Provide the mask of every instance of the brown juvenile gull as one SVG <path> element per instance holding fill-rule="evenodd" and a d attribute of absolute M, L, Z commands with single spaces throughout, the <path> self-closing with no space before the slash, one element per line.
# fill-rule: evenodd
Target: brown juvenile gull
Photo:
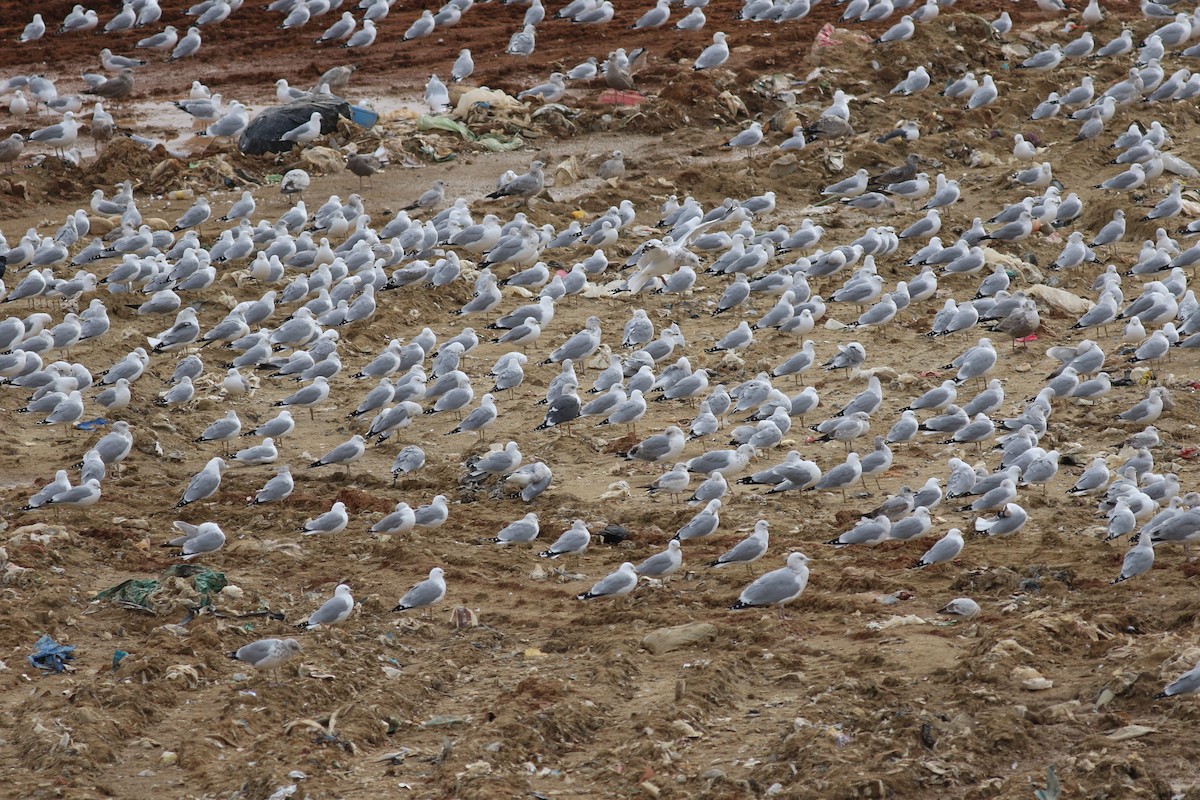
<path fill-rule="evenodd" d="M 357 65 L 341 65 L 328 70 L 320 76 L 312 90 L 314 93 L 323 85 L 327 87 L 331 93 L 336 94 L 341 90 L 346 88 L 351 77 L 357 68 Z"/>
<path fill-rule="evenodd" d="M 13 162 L 19 158 L 24 149 L 24 139 L 20 133 L 14 133 L 6 139 L 0 141 L 0 163 L 7 163 L 10 174 L 14 171 Z"/>
<path fill-rule="evenodd" d="M 816 139 L 833 140 L 844 140 L 854 135 L 855 131 L 848 121 L 833 115 L 823 115 L 804 129 L 805 136 L 811 141 Z"/>
<path fill-rule="evenodd" d="M 132 93 L 134 82 L 132 69 L 127 68 L 122 70 L 119 74 L 88 90 L 87 93 L 113 100 L 123 99 Z"/>
<path fill-rule="evenodd" d="M 361 192 L 365 178 L 372 187 L 371 177 L 382 168 L 382 161 L 372 153 L 362 154 L 356 153 L 349 156 L 346 160 L 346 169 L 359 178 Z"/>
<path fill-rule="evenodd" d="M 1014 351 L 1017 340 L 1025 339 L 1037 331 L 1040 326 L 1040 319 L 1035 302 L 1027 297 L 1007 316 L 990 328 L 990 331 L 1004 333 L 1012 338 Z M 1026 341 L 1025 346 L 1029 346 Z"/>
<path fill-rule="evenodd" d="M 905 163 L 891 168 L 879 175 L 869 179 L 868 186 L 873 187 L 886 186 L 893 183 L 900 183 L 914 178 L 917 173 L 917 167 L 920 157 L 914 153 L 910 153 L 907 157 Z"/>

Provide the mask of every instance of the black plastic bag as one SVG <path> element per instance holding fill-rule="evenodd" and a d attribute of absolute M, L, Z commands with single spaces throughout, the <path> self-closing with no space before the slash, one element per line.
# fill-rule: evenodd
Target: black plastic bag
<path fill-rule="evenodd" d="M 247 155 L 260 155 L 268 152 L 283 153 L 291 150 L 295 143 L 281 140 L 282 135 L 308 121 L 314 112 L 320 112 L 322 116 L 321 133 L 327 134 L 336 130 L 339 117 L 351 118 L 351 110 L 348 101 L 333 95 L 303 99 L 263 111 L 254 118 L 243 133 L 239 143 L 240 150 Z"/>

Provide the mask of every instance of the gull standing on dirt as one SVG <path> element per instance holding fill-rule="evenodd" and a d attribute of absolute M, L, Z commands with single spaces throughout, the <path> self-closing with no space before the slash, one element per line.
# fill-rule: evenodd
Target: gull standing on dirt
<path fill-rule="evenodd" d="M 241 422 L 236 411 L 229 411 L 225 416 L 209 424 L 200 435 L 193 441 L 197 443 L 229 441 L 237 437 L 241 431 Z"/>
<path fill-rule="evenodd" d="M 668 542 L 667 549 L 651 556 L 635 567 L 635 571 L 640 577 L 657 578 L 662 578 L 665 585 L 667 578 L 682 566 L 682 553 L 679 541 L 673 539 Z"/>
<path fill-rule="evenodd" d="M 461 49 L 459 54 L 451 69 L 451 77 L 453 82 L 458 83 L 468 78 L 473 74 L 475 67 L 470 49 Z"/>
<path fill-rule="evenodd" d="M 1179 695 L 1195 693 L 1200 690 L 1200 663 L 1176 679 L 1165 687 L 1163 691 L 1153 696 L 1155 700 Z"/>
<path fill-rule="evenodd" d="M 706 47 L 694 62 L 693 69 L 697 71 L 719 67 L 728 60 L 730 53 L 729 47 L 726 43 L 726 33 L 717 31 L 713 36 L 713 43 Z"/>
<path fill-rule="evenodd" d="M 345 584 L 339 584 L 335 589 L 334 596 L 328 600 L 316 611 L 311 614 L 303 626 L 311 630 L 323 625 L 327 627 L 343 622 L 350 616 L 354 608 L 354 600 L 349 586 Z"/>
<path fill-rule="evenodd" d="M 763 139 L 762 123 L 758 121 L 753 121 L 749 127 L 734 136 L 722 145 L 723 148 L 730 149 L 746 149 L 748 154 L 752 152 L 754 147 L 761 143 Z"/>
<path fill-rule="evenodd" d="M 747 537 L 709 564 L 710 567 L 720 567 L 732 564 L 744 564 L 748 566 L 766 553 L 769 545 L 769 524 L 767 520 L 760 520 L 755 523 L 754 531 Z"/>
<path fill-rule="evenodd" d="M 505 197 L 519 197 L 528 199 L 542 190 L 544 183 L 543 162 L 538 159 L 530 163 L 529 171 L 514 178 L 495 191 L 486 196 L 490 199 L 497 199 Z"/>
<path fill-rule="evenodd" d="M 1126 553 L 1120 573 L 1111 583 L 1116 584 L 1150 571 L 1154 562 L 1154 542 L 1151 536 L 1143 534 L 1139 539 L 1137 545 Z"/>
<path fill-rule="evenodd" d="M 698 538 L 702 538 L 709 535 L 719 527 L 720 521 L 719 513 L 722 504 L 719 499 L 713 499 L 707 503 L 706 507 L 685 524 L 672 538 L 681 541 Z"/>
<path fill-rule="evenodd" d="M 176 521 L 173 526 L 184 534 L 166 543 L 170 546 L 178 546 L 182 548 L 181 557 L 185 560 L 189 560 L 197 556 L 218 551 L 226 543 L 226 536 L 217 524 L 212 522 L 206 522 L 196 526 L 180 521 Z"/>
<path fill-rule="evenodd" d="M 174 507 L 178 508 L 211 497 L 219 490 L 223 473 L 226 467 L 225 461 L 219 457 L 214 457 L 206 464 L 204 468 L 192 477 L 181 498 Z"/>
<path fill-rule="evenodd" d="M 970 619 L 978 615 L 981 611 L 980 607 L 977 602 L 969 598 L 961 597 L 952 600 L 937 612 L 941 614 L 955 616 L 960 616 L 966 619 Z"/>
<path fill-rule="evenodd" d="M 518 543 L 527 543 L 536 539 L 540 531 L 539 521 L 536 513 L 530 512 L 523 517 L 510 523 L 499 531 L 496 537 L 485 540 L 494 542 L 500 545 L 506 545 Z"/>
<path fill-rule="evenodd" d="M 200 32 L 198 27 L 189 27 L 185 35 L 179 39 L 167 61 L 171 62 L 192 56 L 199 50 L 202 43 Z"/>
<path fill-rule="evenodd" d="M 301 651 L 301 645 L 294 639 L 264 638 L 240 647 L 238 650 L 225 654 L 231 659 L 241 661 L 253 667 L 257 670 L 270 670 L 275 671 L 287 661 Z"/>
<path fill-rule="evenodd" d="M 255 505 L 283 500 L 290 496 L 294 488 L 294 484 L 288 464 L 280 467 L 278 473 L 264 484 L 249 501 L 248 505 Z"/>
<path fill-rule="evenodd" d="M 331 509 L 315 518 L 306 521 L 302 528 L 303 535 L 334 534 L 343 531 L 348 524 L 349 518 L 345 504 L 338 500 L 332 505 Z"/>
<path fill-rule="evenodd" d="M 253 466 L 265 465 L 275 462 L 278 458 L 279 453 L 272 439 L 268 437 L 263 440 L 261 444 L 239 450 L 233 455 L 232 460 L 242 465 Z"/>
<path fill-rule="evenodd" d="M 308 408 L 310 412 L 310 418 L 316 419 L 313 415 L 313 409 L 328 398 L 330 388 L 326 376 L 319 375 L 314 378 L 313 383 L 300 389 L 287 397 L 272 404 L 276 407 L 292 406 Z"/>
<path fill-rule="evenodd" d="M 568 530 L 564 531 L 548 549 L 538 554 L 543 558 L 557 558 L 564 555 L 578 555 L 583 553 L 587 548 L 590 542 L 590 532 L 583 521 L 576 519 Z"/>
<path fill-rule="evenodd" d="M 380 534 L 395 535 L 408 532 L 416 525 L 416 515 L 412 508 L 405 501 L 399 501 L 391 512 L 372 525 L 368 532 Z"/>
<path fill-rule="evenodd" d="M 964 541 L 960 530 L 956 528 L 951 528 L 944 537 L 934 544 L 918 561 L 912 568 L 923 568 L 935 564 L 950 561 L 957 557 L 964 547 Z"/>
<path fill-rule="evenodd" d="M 434 497 L 429 504 L 418 506 L 414 512 L 414 525 L 426 528 L 434 528 L 439 527 L 445 523 L 449 515 L 449 510 L 446 496 L 438 494 Z"/>
<path fill-rule="evenodd" d="M 733 610 L 772 606 L 779 607 L 781 614 L 783 605 L 799 597 L 806 587 L 809 575 L 808 557 L 798 551 L 788 555 L 785 567 L 766 573 L 750 584 L 743 590 L 737 602 L 729 607 Z"/>
<path fill-rule="evenodd" d="M 303 201 L 303 193 L 308 189 L 311 182 L 311 178 L 305 170 L 299 168 L 295 168 L 285 173 L 280 182 L 280 192 L 285 195 L 297 194 Z"/>
<path fill-rule="evenodd" d="M 626 459 L 645 461 L 653 463 L 674 460 L 682 453 L 686 445 L 686 438 L 682 430 L 677 426 L 672 425 L 665 429 L 662 433 L 653 435 L 633 446 L 626 454 Z M 714 470 L 705 470 L 706 474 Z"/>
<path fill-rule="evenodd" d="M 522 29 L 514 33 L 510 38 L 508 46 L 505 52 L 510 55 L 523 56 L 529 56 L 534 52 L 536 45 L 536 28 L 532 25 L 525 25 Z"/>
<path fill-rule="evenodd" d="M 647 494 L 654 495 L 664 492 L 674 496 L 681 494 L 686 490 L 690 482 L 690 474 L 686 468 L 686 464 L 679 462 L 673 468 L 656 479 L 647 488 Z"/>
<path fill-rule="evenodd" d="M 631 562 L 625 562 L 614 572 L 609 574 L 592 586 L 590 590 L 575 597 L 579 600 L 589 600 L 599 598 L 624 596 L 629 594 L 636 588 L 638 580 L 638 574 Z"/>
<path fill-rule="evenodd" d="M 350 464 L 362 458 L 365 452 L 365 440 L 363 436 L 356 434 L 345 442 L 339 445 L 308 465 L 309 469 L 318 467 L 336 464 L 345 464 L 348 473 Z"/>

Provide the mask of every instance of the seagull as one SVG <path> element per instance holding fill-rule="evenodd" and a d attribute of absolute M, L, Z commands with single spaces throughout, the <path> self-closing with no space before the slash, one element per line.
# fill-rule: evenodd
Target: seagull
<path fill-rule="evenodd" d="M 397 612 L 417 608 L 428 607 L 439 602 L 444 598 L 447 588 L 443 568 L 435 567 L 430 570 L 428 578 L 412 587 L 400 600 L 392 610 Z"/>
<path fill-rule="evenodd" d="M 716 32 L 713 36 L 713 43 L 704 49 L 693 64 L 694 72 L 719 67 L 728 60 L 730 53 L 729 47 L 726 43 L 726 34 L 722 32 Z"/>
<path fill-rule="evenodd" d="M 591 587 L 589 591 L 577 595 L 577 599 L 582 600 L 617 597 L 628 595 L 636 588 L 638 580 L 638 574 L 632 562 L 624 562 L 617 570 L 603 578 Z"/>
<path fill-rule="evenodd" d="M 226 654 L 228 658 L 246 663 L 258 670 L 270 670 L 278 672 L 277 668 L 302 650 L 301 645 L 294 639 L 265 638 L 245 645 L 234 651 Z"/>
<path fill-rule="evenodd" d="M 314 518 L 307 520 L 301 528 L 303 535 L 333 534 L 341 532 L 348 526 L 349 518 L 345 504 L 338 500 L 332 506 L 330 510 Z"/>
<path fill-rule="evenodd" d="M 500 530 L 496 537 L 484 540 L 494 542 L 500 545 L 506 545 L 518 543 L 527 543 L 536 539 L 540 531 L 538 516 L 535 512 L 530 512 L 523 517 L 509 524 Z"/>
<path fill-rule="evenodd" d="M 960 554 L 964 546 L 964 542 L 961 531 L 956 528 L 951 528 L 944 537 L 938 540 L 918 561 L 913 568 L 922 568 L 936 564 L 951 561 Z"/>
<path fill-rule="evenodd" d="M 575 519 L 570 528 L 561 534 L 549 548 L 538 555 L 543 558 L 557 558 L 563 555 L 580 555 L 587 549 L 591 535 L 585 523 L 581 520 Z"/>
<path fill-rule="evenodd" d="M 679 541 L 673 539 L 668 542 L 666 550 L 655 554 L 647 558 L 633 569 L 639 577 L 662 578 L 665 586 L 667 578 L 682 566 L 682 553 Z"/>
<path fill-rule="evenodd" d="M 793 552 L 787 557 L 786 566 L 765 574 L 747 586 L 740 595 L 738 601 L 731 606 L 732 610 L 771 606 L 777 606 L 782 614 L 783 605 L 799 597 L 806 587 L 809 575 L 808 557 L 798 552 Z"/>
<path fill-rule="evenodd" d="M 346 620 L 354 610 L 354 600 L 350 588 L 347 584 L 338 584 L 335 589 L 334 596 L 322 604 L 320 608 L 311 614 L 305 622 L 298 626 L 313 630 L 320 626 L 330 627 Z"/>
<path fill-rule="evenodd" d="M 769 543 L 769 524 L 767 520 L 760 520 L 755 523 L 754 531 L 747 537 L 709 564 L 710 567 L 720 567 L 732 564 L 742 564 L 749 565 L 760 558 L 766 553 Z"/>

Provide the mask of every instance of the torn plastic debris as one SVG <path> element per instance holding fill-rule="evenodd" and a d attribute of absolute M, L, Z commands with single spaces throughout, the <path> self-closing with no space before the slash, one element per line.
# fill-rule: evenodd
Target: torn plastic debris
<path fill-rule="evenodd" d="M 639 105 L 646 100 L 646 96 L 639 92 L 609 89 L 601 93 L 598 100 L 601 104 L 627 106 L 635 106 Z"/>
<path fill-rule="evenodd" d="M 75 645 L 61 645 L 48 635 L 42 635 L 35 644 L 33 653 L 26 657 L 30 664 L 39 669 L 58 673 L 70 668 L 66 662 L 74 659 Z"/>
<path fill-rule="evenodd" d="M 456 134 L 465 141 L 477 143 L 494 152 L 502 152 L 515 150 L 523 147 L 527 144 L 519 135 L 505 136 L 495 133 L 475 134 L 464 124 L 448 117 L 443 117 L 428 115 L 423 115 L 418 119 L 417 126 L 418 131 L 443 131 Z"/>
<path fill-rule="evenodd" d="M 439 130 L 455 133 L 466 141 L 475 141 L 476 137 L 464 124 L 448 117 L 427 115 L 421 115 L 417 122 L 418 131 Z"/>
<path fill-rule="evenodd" d="M 228 585 L 225 575 L 199 565 L 180 564 L 172 566 L 163 573 L 160 580 L 152 579 L 131 579 L 96 594 L 91 600 L 110 600 L 120 606 L 153 614 L 159 613 L 154 603 L 154 596 L 171 577 L 192 578 L 192 584 L 199 596 L 199 606 L 203 608 L 212 604 L 212 598 Z"/>
<path fill-rule="evenodd" d="M 270 152 L 281 153 L 290 152 L 294 146 L 293 142 L 280 140 L 284 134 L 308 121 L 315 111 L 321 114 L 321 134 L 328 134 L 335 131 L 340 117 L 352 118 L 351 106 L 345 99 L 332 95 L 297 100 L 288 104 L 267 109 L 256 116 L 243 133 L 239 143 L 240 152 L 250 155 L 259 155 Z"/>
<path fill-rule="evenodd" d="M 528 111 L 524 104 L 505 92 L 484 87 L 477 87 L 462 94 L 450 116 L 457 118 L 465 118 L 472 109 L 478 107 L 483 107 L 492 112 L 513 112 L 523 115 Z"/>

